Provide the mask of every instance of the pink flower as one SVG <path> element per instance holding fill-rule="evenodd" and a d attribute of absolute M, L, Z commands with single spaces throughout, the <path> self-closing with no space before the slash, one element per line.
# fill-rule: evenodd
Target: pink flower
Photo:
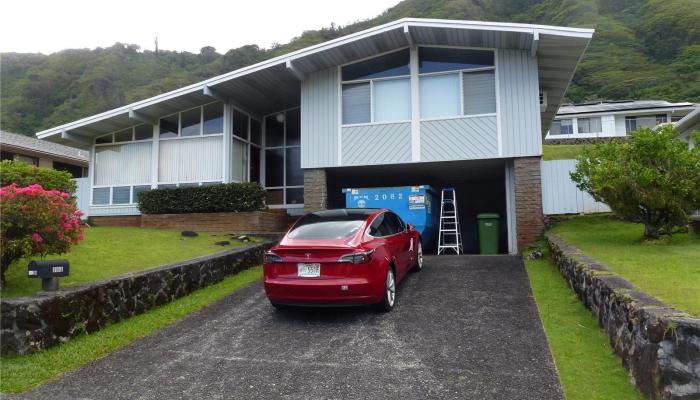
<path fill-rule="evenodd" d="M 40 234 L 35 232 L 30 236 L 32 236 L 32 240 L 36 243 L 39 244 L 43 243 L 43 239 Z"/>

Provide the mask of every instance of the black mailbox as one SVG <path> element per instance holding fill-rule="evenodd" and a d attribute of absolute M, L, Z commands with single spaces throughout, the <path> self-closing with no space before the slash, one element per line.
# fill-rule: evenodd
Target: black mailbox
<path fill-rule="evenodd" d="M 58 278 L 68 276 L 69 274 L 69 262 L 66 260 L 42 260 L 38 261 L 31 261 L 28 266 L 28 278 L 42 278 L 42 289 L 45 291 L 53 291 L 58 290 Z"/>

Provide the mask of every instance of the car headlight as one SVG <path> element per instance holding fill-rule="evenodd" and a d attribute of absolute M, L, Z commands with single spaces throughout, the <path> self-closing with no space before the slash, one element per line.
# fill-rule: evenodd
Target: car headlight
<path fill-rule="evenodd" d="M 339 263 L 364 264 L 369 263 L 374 252 L 374 250 L 362 252 L 357 252 L 341 256 L 338 260 L 338 264 Z"/>

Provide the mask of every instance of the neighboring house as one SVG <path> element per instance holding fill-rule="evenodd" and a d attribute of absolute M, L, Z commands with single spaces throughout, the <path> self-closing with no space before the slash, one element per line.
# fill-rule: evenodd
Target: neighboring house
<path fill-rule="evenodd" d="M 284 55 L 160 95 L 37 133 L 40 139 L 91 147 L 90 178 L 92 183 L 90 215 L 138 215 L 137 194 L 148 189 L 249 181 L 260 182 L 268 192 L 268 206 L 288 209 L 290 213 L 346 206 L 342 188 L 429 184 L 437 188 L 454 186 L 459 200 L 465 246 L 470 252 L 477 248 L 476 213 L 497 211 L 501 216 L 502 251 L 515 252 L 540 234 L 543 224 L 540 169 L 543 136 L 547 131 L 578 63 L 593 34 L 594 30 L 540 25 L 405 18 Z"/>
<path fill-rule="evenodd" d="M 694 132 L 700 132 L 700 107 L 692 112 L 681 119 L 673 123 L 674 126 L 689 143 L 690 149 L 694 148 L 696 144 L 695 139 L 690 135 Z"/>
<path fill-rule="evenodd" d="M 660 124 L 676 122 L 694 110 L 698 105 L 686 102 L 680 103 L 670 103 L 666 101 L 651 100 L 630 101 L 611 101 L 569 105 L 564 105 L 560 107 L 551 125 L 546 137 L 547 143 L 567 143 L 584 142 L 591 139 L 622 137 L 642 126 L 653 128 Z"/>
<path fill-rule="evenodd" d="M 23 162 L 40 167 L 49 168 L 69 172 L 75 178 L 79 178 L 87 176 L 89 157 L 89 152 L 87 151 L 22 135 L 8 132 L 0 131 L 0 155 L 2 160 L 10 160 Z"/>

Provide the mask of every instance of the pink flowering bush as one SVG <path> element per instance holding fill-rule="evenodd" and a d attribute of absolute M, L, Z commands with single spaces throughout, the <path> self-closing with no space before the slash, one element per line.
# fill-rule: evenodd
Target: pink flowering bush
<path fill-rule="evenodd" d="M 41 185 L 36 184 L 25 187 L 18 187 L 14 184 L 0 188 L 0 207 L 1 245 L 2 251 L 0 263 L 1 267 L 0 279 L 3 287 L 5 280 L 5 272 L 10 266 L 21 258 L 30 256 L 65 253 L 69 251 L 72 245 L 77 243 L 83 239 L 80 217 L 82 213 L 77 209 L 74 198 L 68 193 L 55 190 L 44 190 Z"/>

